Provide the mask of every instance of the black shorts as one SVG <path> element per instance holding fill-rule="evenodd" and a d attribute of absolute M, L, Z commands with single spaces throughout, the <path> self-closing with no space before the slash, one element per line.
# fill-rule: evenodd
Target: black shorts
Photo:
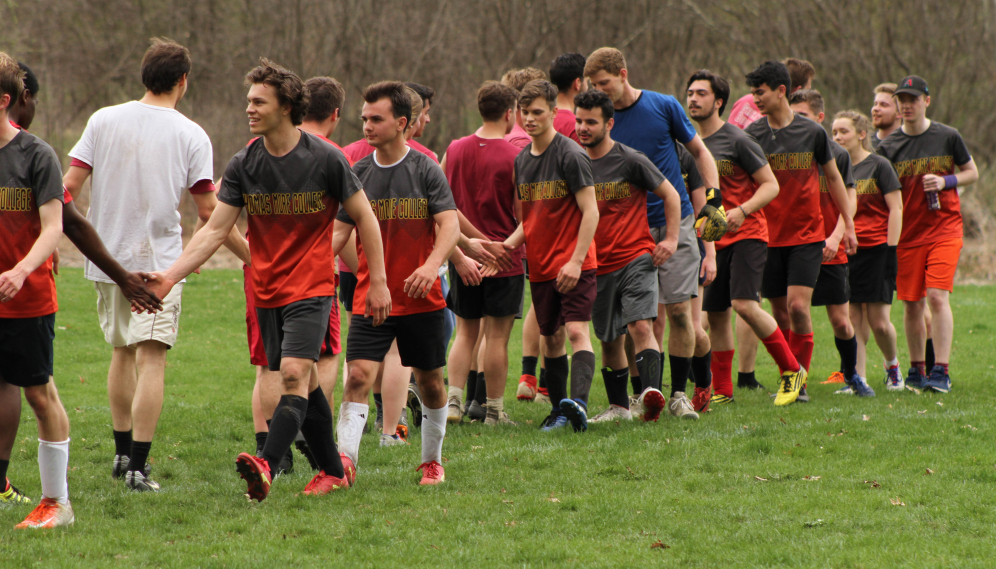
<path fill-rule="evenodd" d="M 818 306 L 841 305 L 847 303 L 850 297 L 850 286 L 848 280 L 848 264 L 822 265 L 813 293 L 811 306 Z"/>
<path fill-rule="evenodd" d="M 45 385 L 53 374 L 54 360 L 54 353 L 53 349 L 55 313 L 48 315 L 29 318 L 0 318 L 0 379 L 12 385 L 26 387 Z"/>
<path fill-rule="evenodd" d="M 822 262 L 822 256 L 825 243 L 821 241 L 816 243 L 781 247 L 768 247 L 761 288 L 761 295 L 766 298 L 779 298 L 787 296 L 787 286 L 802 286 L 814 288 L 819 275 Z"/>
<path fill-rule="evenodd" d="M 595 270 L 582 271 L 579 279 L 575 287 L 566 293 L 559 292 L 556 288 L 556 279 L 540 282 L 530 282 L 534 310 L 542 336 L 552 336 L 567 322 L 589 322 L 592 318 L 592 312 L 597 293 L 597 279 Z"/>
<path fill-rule="evenodd" d="M 303 299 L 279 308 L 256 308 L 257 316 L 269 371 L 279 371 L 282 357 L 291 357 L 318 361 L 327 332 L 332 304 L 336 297 L 329 296 Z"/>
<path fill-rule="evenodd" d="M 897 264 L 896 246 L 891 247 L 886 244 L 876 246 L 858 250 L 856 254 L 848 257 L 849 273 L 849 282 L 851 291 L 850 302 L 855 303 L 880 303 L 891 304 L 896 290 Z"/>
<path fill-rule="evenodd" d="M 450 287 L 446 300 L 447 306 L 458 317 L 468 320 L 480 319 L 485 316 L 498 317 L 514 316 L 520 313 L 524 295 L 524 280 L 522 275 L 484 278 L 480 285 L 474 286 L 465 285 L 458 274 L 454 265 L 450 263 L 449 267 Z"/>
<path fill-rule="evenodd" d="M 353 297 L 358 280 L 355 274 L 350 272 L 341 271 L 339 277 L 339 298 L 343 305 L 344 310 L 348 312 L 353 312 Z"/>
<path fill-rule="evenodd" d="M 446 344 L 444 336 L 444 314 L 442 309 L 430 312 L 388 317 L 380 326 L 373 327 L 373 318 L 357 314 L 352 315 L 347 340 L 346 361 L 363 360 L 382 362 L 396 338 L 402 365 L 428 371 L 443 367 L 446 362 Z"/>
<path fill-rule="evenodd" d="M 743 239 L 717 251 L 716 259 L 717 267 L 716 279 L 705 288 L 702 309 L 707 312 L 724 312 L 732 306 L 731 301 L 735 299 L 748 299 L 760 302 L 761 298 L 760 291 L 768 250 L 766 242 L 756 239 Z"/>

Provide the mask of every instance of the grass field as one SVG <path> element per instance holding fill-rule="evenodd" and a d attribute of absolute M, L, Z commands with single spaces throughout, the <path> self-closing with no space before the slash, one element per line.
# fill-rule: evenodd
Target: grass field
<path fill-rule="evenodd" d="M 409 447 L 380 449 L 373 434 L 363 438 L 357 488 L 318 498 L 298 495 L 310 477 L 299 454 L 295 473 L 279 479 L 265 503 L 249 503 L 233 466 L 236 453 L 255 449 L 249 402 L 254 373 L 247 359 L 241 272 L 217 270 L 193 276 L 185 288 L 179 345 L 169 354 L 165 409 L 152 451 L 154 477 L 164 489 L 157 495 L 131 493 L 109 476 L 113 448 L 105 380 L 110 351 L 98 329 L 93 289 L 78 270 L 66 269 L 58 279 L 61 310 L 57 318 L 56 379 L 72 423 L 70 490 L 77 521 L 71 528 L 47 532 L 13 531 L 30 508 L 0 508 L 0 567 L 360 567 L 993 567 L 996 468 L 993 318 L 996 314 L 996 287 L 959 287 L 953 297 L 957 337 L 952 365 L 954 389 L 948 396 L 886 392 L 877 372 L 869 380 L 880 396 L 871 400 L 831 395 L 836 386 L 817 385 L 838 363 L 824 311 L 813 310 L 817 342 L 810 391 L 814 402 L 775 409 L 766 394 L 736 391 L 737 404 L 714 410 L 697 422 L 678 422 L 666 416 L 657 424 L 594 425 L 587 434 L 542 434 L 535 428 L 548 410 L 513 400 L 519 369 L 519 326 L 513 337 L 506 409 L 523 426 L 494 429 L 467 423 L 449 429 L 443 450 L 448 481 L 440 487 L 419 488 L 420 441 L 417 429 Z M 39 498 L 36 427 L 26 403 L 9 476 L 28 495 Z M 762 350 L 758 378 L 773 389 L 776 370 Z M 607 404 L 600 377 L 596 377 L 591 406 L 593 414 Z M 898 304 L 893 309 L 903 365 L 908 364 Z M 881 355 L 872 347 L 869 360 L 877 365 Z"/>

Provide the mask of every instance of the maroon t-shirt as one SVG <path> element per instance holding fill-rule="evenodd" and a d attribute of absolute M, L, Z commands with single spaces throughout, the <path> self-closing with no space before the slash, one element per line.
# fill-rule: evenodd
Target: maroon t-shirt
<path fill-rule="evenodd" d="M 562 109 L 558 109 L 553 123 L 555 130 L 580 144 L 576 129 L 576 118 L 573 112 Z"/>
<path fill-rule="evenodd" d="M 514 232 L 517 226 L 514 208 L 514 195 L 515 191 L 514 166 L 519 149 L 503 139 L 486 139 L 473 134 L 452 142 L 446 152 L 446 175 L 457 207 L 472 224 L 490 239 L 497 241 L 503 241 Z M 498 273 L 494 277 L 522 276 L 521 248 L 511 252 L 514 268 Z"/>

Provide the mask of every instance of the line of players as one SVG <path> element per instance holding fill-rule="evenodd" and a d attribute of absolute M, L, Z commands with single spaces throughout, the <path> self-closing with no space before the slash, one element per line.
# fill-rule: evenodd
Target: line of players
<path fill-rule="evenodd" d="M 524 69 L 482 86 L 477 96 L 484 125 L 474 134 L 452 143 L 441 163 L 411 140 L 427 123 L 428 99 L 399 82 L 379 82 L 365 89 L 363 111 L 365 155 L 355 158 L 328 141 L 337 121 L 342 89 L 322 77 L 306 84 L 291 72 L 265 60 L 246 76 L 251 141 L 229 164 L 207 221 L 168 269 L 147 273 L 92 259 L 118 286 L 98 308 L 109 343 L 114 330 L 110 314 L 132 335 L 127 308 L 135 317 L 171 311 L 175 338 L 180 282 L 225 243 L 248 264 L 247 297 L 254 300 L 259 339 L 271 374 L 258 373 L 253 418 L 271 417 L 256 454 L 241 453 L 236 464 L 252 498 L 263 500 L 295 438 L 301 436 L 317 474 L 304 491 L 317 495 L 355 484 L 360 439 L 367 422 L 369 391 L 386 372 L 385 357 L 394 349 L 415 380 L 412 392 L 422 414 L 422 484 L 442 483 L 441 449 L 447 423 L 463 419 L 461 372 L 467 368 L 468 400 L 483 401 L 485 424 L 511 424 L 503 406 L 508 337 L 516 315 L 522 313 L 523 274 L 527 269 L 533 301 L 525 327 L 536 326 L 544 365 L 536 381 L 536 355 L 524 355 L 519 398 L 545 397 L 553 408 L 541 428 L 587 430 L 587 402 L 596 363 L 588 332 L 590 320 L 603 347 L 603 372 L 611 407 L 592 421 L 637 416 L 655 421 L 666 406 L 675 417 L 696 419 L 711 404 L 732 403 L 733 309 L 765 346 L 781 370 L 775 405 L 808 399 L 805 386 L 813 348 L 809 303 L 827 305 L 841 357 L 842 393 L 874 395 L 864 378 L 863 348 L 871 327 L 884 354 L 889 388 L 903 389 L 887 308 L 898 279 L 913 363 L 905 384 L 947 391 L 951 320 L 947 304 L 962 239 L 957 191 L 942 191 L 975 182 L 977 171 L 957 131 L 924 118 L 930 95 L 922 78 L 905 78 L 885 106 L 898 100 L 904 123 L 890 134 L 871 133 L 867 117 L 849 110 L 836 115 L 832 143 L 822 127 L 823 99 L 812 89 L 794 90 L 789 66 L 769 60 L 746 76 L 754 109 L 762 115 L 742 131 L 721 121 L 730 91 L 727 81 L 703 69 L 688 80 L 687 101 L 695 129 L 674 97 L 631 87 L 623 53 L 604 47 L 587 58 L 574 53 L 559 57 L 550 72 L 557 86 Z M 22 344 L 48 345 L 31 374 L 4 359 L 3 384 L 48 393 L 28 398 L 40 421 L 40 448 L 66 447 L 41 464 L 44 479 L 68 460 L 68 427 L 48 435 L 46 407 L 60 406 L 51 377 L 51 332 L 29 334 L 0 316 Z M 323 385 L 316 362 L 339 343 L 329 318 L 336 300 L 333 261 L 342 250 L 356 277 L 351 303 L 364 309 L 351 315 L 345 385 L 335 445 L 329 381 Z M 12 300 L 26 274 L 49 275 L 44 260 L 54 248 L 51 218 L 25 251 L 18 250 L 0 278 L 2 301 Z M 41 208 L 82 185 L 72 168 L 93 170 L 98 159 L 82 160 L 85 133 L 59 196 L 51 188 L 51 153 L 46 175 L 24 174 L 36 217 L 52 217 Z M 61 485 L 48 484 L 42 503 L 22 525 L 41 527 L 72 522 L 64 474 Z M 146 465 L 136 464 L 133 440 L 125 478 L 134 490 L 157 490 Z M 938 358 L 929 376 L 922 360 L 926 342 L 924 299 L 929 298 Z M 450 386 L 445 386 L 447 304 L 457 314 L 457 338 L 450 356 Z M 661 393 L 663 321 L 672 325 L 668 338 L 671 397 Z M 243 208 L 249 213 L 249 244 L 233 227 Z M 448 260 L 453 287 L 445 298 L 437 275 Z M 186 87 L 185 71 L 167 89 L 176 104 Z M 21 94 L 6 75 L 0 82 L 8 105 Z M 868 142 L 876 137 L 891 163 L 869 151 Z M 338 99 L 338 105 L 320 103 L 323 84 Z M 631 402 L 627 390 L 630 369 L 640 396 Z M 386 420 L 381 443 L 398 440 Z M 761 309 L 760 296 L 770 299 L 775 317 Z M 478 360 L 478 348 L 485 383 L 470 370 Z M 188 175 L 185 187 L 193 191 L 203 178 Z M 684 394 L 690 376 L 697 390 L 691 400 Z M 31 135 L 15 129 L 8 142 Z M 700 310 L 708 314 L 708 334 L 701 323 Z M 6 480 L 5 494 L 20 494 Z"/>

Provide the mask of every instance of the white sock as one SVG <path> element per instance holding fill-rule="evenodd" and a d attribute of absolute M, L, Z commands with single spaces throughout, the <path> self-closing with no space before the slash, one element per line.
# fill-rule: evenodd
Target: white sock
<path fill-rule="evenodd" d="M 447 407 L 445 406 L 439 409 L 430 409 L 423 403 L 422 407 L 423 419 L 421 431 L 422 431 L 422 462 L 426 463 L 434 461 L 442 465 L 442 458 L 441 453 L 447 422 Z"/>
<path fill-rule="evenodd" d="M 448 398 L 457 397 L 462 403 L 463 399 L 464 389 L 450 385 L 448 388 Z"/>
<path fill-rule="evenodd" d="M 69 439 L 61 442 L 50 442 L 39 439 L 38 459 L 40 471 L 43 497 L 53 499 L 62 504 L 68 504 L 68 491 L 67 472 L 69 456 Z"/>
<path fill-rule="evenodd" d="M 898 358 L 895 358 L 891 361 L 885 361 L 884 366 L 886 370 L 890 369 L 891 367 L 898 366 L 899 363 Z"/>
<path fill-rule="evenodd" d="M 369 404 L 343 402 L 340 407 L 339 418 L 337 430 L 339 450 L 344 453 L 358 466 L 358 453 L 364 425 L 366 423 L 369 411 Z"/>
<path fill-rule="evenodd" d="M 486 400 L 486 407 L 492 409 L 496 409 L 500 414 L 503 410 L 503 398 L 497 398 L 493 399 L 488 397 Z"/>

